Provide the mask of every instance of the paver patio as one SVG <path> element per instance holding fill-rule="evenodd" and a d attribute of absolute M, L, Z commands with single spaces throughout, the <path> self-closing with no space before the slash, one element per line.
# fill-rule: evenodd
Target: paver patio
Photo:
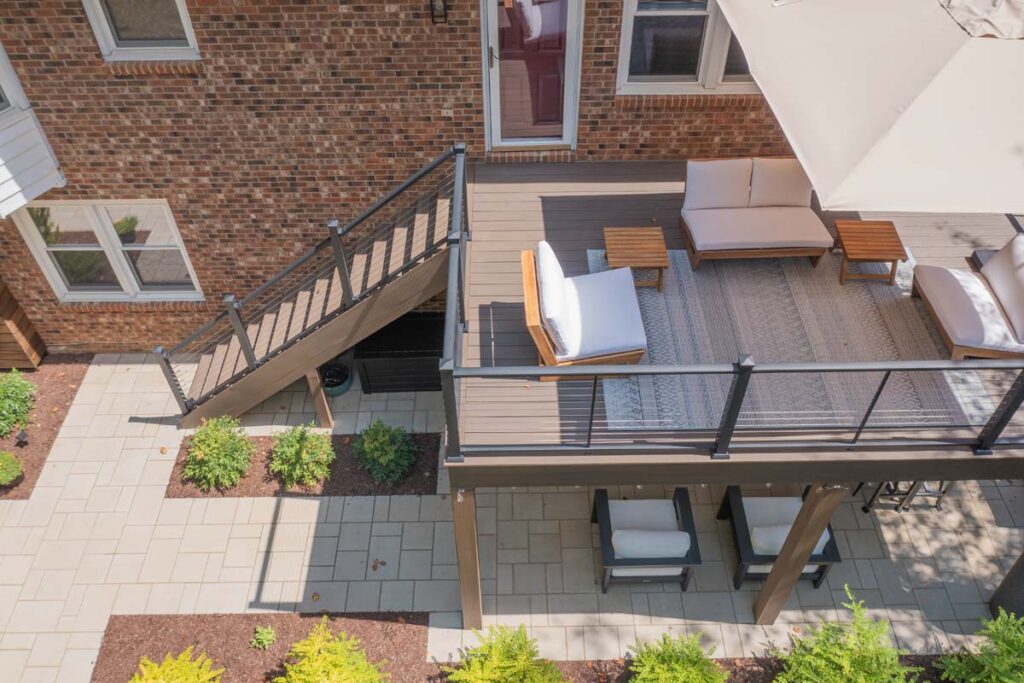
<path fill-rule="evenodd" d="M 158 367 L 142 355 L 100 356 L 91 365 L 30 500 L 0 502 L 0 668 L 6 681 L 88 681 L 109 614 L 203 613 L 270 610 L 335 611 L 414 610 L 431 612 L 430 654 L 442 659 L 469 640 L 460 627 L 459 596 L 446 476 L 439 477 L 439 496 L 164 499 L 166 483 L 183 434 L 176 426 L 175 405 Z M 1024 546 L 1024 488 L 1019 482 L 961 483 L 942 511 L 860 513 L 858 503 L 845 503 L 833 520 L 844 559 L 820 591 L 802 584 L 775 627 L 754 627 L 749 611 L 757 586 L 731 591 L 732 551 L 728 528 L 713 518 L 720 489 L 692 488 L 704 565 L 697 570 L 695 584 L 685 596 L 674 586 L 616 586 L 602 595 L 595 583 L 595 545 L 586 488 L 477 491 L 485 619 L 489 623 L 525 623 L 538 638 L 544 655 L 559 658 L 617 658 L 636 637 L 652 637 L 666 630 L 701 631 L 726 657 L 761 653 L 769 640 L 783 645 L 789 631 L 825 619 L 841 618 L 842 585 L 847 584 L 880 615 L 892 620 L 895 640 L 908 649 L 931 651 L 958 645 L 986 613 L 985 601 Z M 354 431 L 376 417 L 423 432 L 441 428 L 440 401 L 434 393 L 361 396 L 356 390 L 334 401 L 337 432 Z M 243 419 L 254 435 L 311 420 L 314 412 L 300 385 L 267 401 Z M 619 496 L 663 496 L 661 489 L 621 487 Z"/>

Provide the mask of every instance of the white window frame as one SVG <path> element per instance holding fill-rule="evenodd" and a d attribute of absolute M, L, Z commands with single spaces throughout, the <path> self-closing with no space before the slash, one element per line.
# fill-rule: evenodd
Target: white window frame
<path fill-rule="evenodd" d="M 760 92 L 752 77 L 732 78 L 727 79 L 724 74 L 729 46 L 733 33 L 719 7 L 716 0 L 708 0 L 706 10 L 671 9 L 659 10 L 638 10 L 639 0 L 623 0 L 623 16 L 619 55 L 616 95 L 728 94 L 747 94 Z M 639 16 L 707 16 L 696 78 L 692 80 L 666 78 L 662 80 L 629 80 L 629 69 L 633 35 L 634 17 Z"/>
<path fill-rule="evenodd" d="M 37 201 L 29 203 L 27 207 L 83 206 L 88 208 L 87 216 L 99 243 L 108 260 L 123 291 L 91 291 L 69 290 L 60 271 L 48 255 L 47 246 L 26 209 L 22 208 L 12 214 L 14 221 L 61 303 L 82 302 L 171 301 L 203 301 L 204 297 L 172 212 L 166 200 L 138 199 L 123 200 L 69 200 Z M 102 207 L 113 205 L 150 205 L 163 207 L 172 235 L 173 245 L 179 249 L 195 290 L 143 290 L 122 248 L 113 223 Z"/>
<path fill-rule="evenodd" d="M 110 25 L 107 14 L 101 4 L 101 0 L 83 0 L 84 8 L 104 58 L 108 61 L 192 61 L 201 59 L 195 35 L 185 2 L 185 0 L 174 0 L 177 6 L 188 44 L 187 46 L 118 46 L 113 29 Z"/>
<path fill-rule="evenodd" d="M 30 109 L 30 104 L 20 84 L 17 74 L 4 49 L 0 45 L 0 87 L 9 105 L 8 107 L 0 110 L 0 120 L 16 112 L 22 112 Z"/>

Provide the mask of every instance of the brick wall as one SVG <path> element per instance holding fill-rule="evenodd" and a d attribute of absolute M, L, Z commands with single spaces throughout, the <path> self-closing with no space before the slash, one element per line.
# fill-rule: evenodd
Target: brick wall
<path fill-rule="evenodd" d="M 473 0 L 449 0 L 449 24 L 432 25 L 425 0 L 372 1 L 189 0 L 188 7 L 203 58 L 198 64 L 111 64 L 102 60 L 80 0 L 0 0 L 0 37 L 68 178 L 68 187 L 46 195 L 53 198 L 167 198 L 209 304 L 59 304 L 12 222 L 0 221 L 0 255 L 3 277 L 51 349 L 126 350 L 173 342 L 207 318 L 225 292 L 244 294 L 322 237 L 326 217 L 349 218 L 453 141 L 467 141 L 472 156 L 483 159 L 484 134 L 478 3 Z M 622 0 L 586 0 L 578 151 L 487 155 L 491 161 L 640 159 L 787 153 L 787 145 L 763 100 L 757 96 L 616 97 L 614 91 Z"/>

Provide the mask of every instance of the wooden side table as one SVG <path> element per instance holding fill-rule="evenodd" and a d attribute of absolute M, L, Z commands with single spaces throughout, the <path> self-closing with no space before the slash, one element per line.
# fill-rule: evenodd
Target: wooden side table
<path fill-rule="evenodd" d="M 637 227 L 633 228 L 604 228 L 604 236 L 608 263 L 612 268 L 627 267 L 648 270 L 657 270 L 657 277 L 653 280 L 638 280 L 635 284 L 639 287 L 655 287 L 662 292 L 664 269 L 669 266 L 668 253 L 662 228 L 658 227 Z"/>
<path fill-rule="evenodd" d="M 838 242 L 843 251 L 840 272 L 840 283 L 844 285 L 847 279 L 888 280 L 888 284 L 894 284 L 898 263 L 908 258 L 905 248 L 892 222 L 885 221 L 836 220 L 835 224 L 838 235 Z M 848 263 L 866 263 L 864 262 L 891 263 L 890 273 L 848 273 Z"/>

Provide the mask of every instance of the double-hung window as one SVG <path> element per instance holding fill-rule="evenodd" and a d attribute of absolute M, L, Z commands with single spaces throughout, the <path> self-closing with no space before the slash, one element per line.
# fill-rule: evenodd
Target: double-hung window
<path fill-rule="evenodd" d="M 197 43 L 184 0 L 83 0 L 86 12 L 104 57 L 108 60 L 191 60 L 200 59 Z"/>
<path fill-rule="evenodd" d="M 742 49 L 716 4 L 716 0 L 624 0 L 624 12 L 620 50 L 617 89 L 618 94 L 680 94 L 749 93 L 758 91 L 751 77 Z"/>
<path fill-rule="evenodd" d="M 57 202 L 35 202 L 15 214 L 15 221 L 61 301 L 190 300 L 201 300 L 202 296 L 169 207 L 164 201 L 106 201 L 100 202 L 61 201 Z"/>

